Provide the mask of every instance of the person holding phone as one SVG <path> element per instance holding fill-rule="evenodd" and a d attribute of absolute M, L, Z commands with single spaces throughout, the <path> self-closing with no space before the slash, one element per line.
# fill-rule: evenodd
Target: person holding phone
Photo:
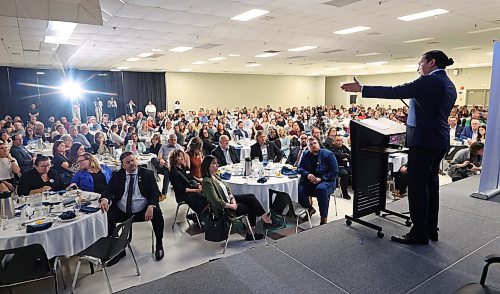
<path fill-rule="evenodd" d="M 470 147 L 458 151 L 450 163 L 448 174 L 452 179 L 452 181 L 457 181 L 468 177 L 472 175 L 481 170 L 482 157 L 484 150 L 484 143 L 477 141 L 472 143 Z"/>

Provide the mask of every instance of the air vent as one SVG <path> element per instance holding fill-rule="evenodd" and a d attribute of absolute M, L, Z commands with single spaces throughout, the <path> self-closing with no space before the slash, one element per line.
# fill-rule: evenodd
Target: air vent
<path fill-rule="evenodd" d="M 440 42 L 436 41 L 433 41 L 426 43 L 430 45 L 434 44 L 438 44 Z"/>
<path fill-rule="evenodd" d="M 156 59 L 155 58 L 163 57 L 165 54 L 154 54 L 152 55 L 144 58 Z"/>
<path fill-rule="evenodd" d="M 322 4 L 338 7 L 343 7 L 350 4 L 361 1 L 359 0 L 330 0 L 332 1 L 325 2 Z"/>
<path fill-rule="evenodd" d="M 473 51 L 482 49 L 478 47 L 476 48 L 472 48 L 471 50 Z"/>
<path fill-rule="evenodd" d="M 319 53 L 327 54 L 334 53 L 342 52 L 346 50 L 344 49 L 335 49 L 333 50 L 323 51 Z"/>
<path fill-rule="evenodd" d="M 221 44 L 208 43 L 197 47 L 195 48 L 204 49 L 209 49 L 223 45 Z"/>
<path fill-rule="evenodd" d="M 303 63 L 305 64 L 300 64 L 304 66 L 313 65 L 313 63 Z"/>
<path fill-rule="evenodd" d="M 370 32 L 365 35 L 380 35 L 380 33 L 376 32 Z"/>
<path fill-rule="evenodd" d="M 286 58 L 287 59 L 293 59 L 304 58 L 307 56 L 293 56 Z"/>
<path fill-rule="evenodd" d="M 263 52 L 267 53 L 279 53 L 282 51 L 274 50 L 267 50 Z"/>

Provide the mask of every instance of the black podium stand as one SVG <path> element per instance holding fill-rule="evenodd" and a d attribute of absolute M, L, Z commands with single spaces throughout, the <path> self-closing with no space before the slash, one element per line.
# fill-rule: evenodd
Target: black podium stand
<path fill-rule="evenodd" d="M 377 236 L 383 239 L 382 227 L 363 220 L 361 218 L 373 213 L 379 215 L 383 212 L 387 215 L 393 215 L 404 219 L 407 226 L 411 226 L 411 222 L 408 216 L 386 209 L 387 176 L 388 168 L 388 158 L 390 153 L 406 152 L 402 147 L 406 130 L 405 126 L 399 123 L 383 118 L 381 119 L 370 119 L 350 122 L 351 146 L 351 156 L 352 184 L 354 192 L 353 207 L 353 216 L 346 215 L 346 224 L 350 225 L 355 222 L 373 229 L 377 231 Z"/>

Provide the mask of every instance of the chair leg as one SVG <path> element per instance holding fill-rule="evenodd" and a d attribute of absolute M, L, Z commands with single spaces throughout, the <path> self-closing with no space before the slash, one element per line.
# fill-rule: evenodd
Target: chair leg
<path fill-rule="evenodd" d="M 252 229 L 247 216 L 243 217 L 245 218 L 246 222 L 251 233 L 252 237 L 255 243 L 256 241 L 253 230 Z"/>
<path fill-rule="evenodd" d="M 59 258 L 55 259 L 57 260 L 58 267 L 60 272 L 61 280 L 62 280 L 64 289 L 68 288 L 67 287 L 64 277 L 62 268 L 62 264 Z M 56 273 L 56 270 L 55 271 Z"/>
<path fill-rule="evenodd" d="M 154 257 L 155 247 L 155 239 L 154 232 L 152 229 L 151 234 L 151 239 L 152 253 Z"/>
<path fill-rule="evenodd" d="M 232 223 L 231 221 L 229 228 L 228 234 L 226 239 L 224 248 L 223 253 L 224 255 L 227 248 L 228 243 L 231 232 L 232 227 Z"/>
<path fill-rule="evenodd" d="M 199 227 L 202 232 L 203 232 L 203 230 L 199 217 L 197 213 L 195 211 L 195 216 L 197 220 L 198 224 Z"/>
<path fill-rule="evenodd" d="M 311 217 L 308 210 L 306 210 L 306 213 L 308 217 L 309 224 L 311 229 L 313 228 L 312 224 Z"/>
<path fill-rule="evenodd" d="M 135 256 L 131 247 L 129 243 L 128 245 L 129 251 L 130 251 L 136 267 L 136 271 L 138 276 L 140 276 L 140 272 Z"/>
<path fill-rule="evenodd" d="M 172 230 L 173 230 L 176 223 L 177 215 L 179 210 L 179 206 L 181 205 L 177 204 L 176 212 L 175 214 L 174 221 L 172 226 Z"/>
<path fill-rule="evenodd" d="M 93 263 L 89 263 L 90 271 L 92 275 L 93 273 L 94 275 L 95 271 Z"/>
<path fill-rule="evenodd" d="M 112 294 L 113 293 L 110 282 L 109 277 L 107 273 L 105 265 L 104 267 L 103 265 L 102 269 L 107 282 L 108 290 L 110 294 Z"/>
<path fill-rule="evenodd" d="M 80 258 L 77 264 L 76 271 L 75 269 L 75 274 L 72 282 L 72 286 L 71 293 L 74 293 L 75 288 L 79 272 L 80 266 L 81 266 L 82 258 Z"/>
<path fill-rule="evenodd" d="M 334 194 L 334 199 L 335 211 L 335 215 L 338 216 L 337 205 L 336 198 Z"/>
<path fill-rule="evenodd" d="M 187 216 L 188 216 L 188 215 L 190 211 L 190 207 L 188 205 L 188 209 L 187 207 L 185 218 L 188 224 L 188 226 L 191 226 L 191 223 Z"/>

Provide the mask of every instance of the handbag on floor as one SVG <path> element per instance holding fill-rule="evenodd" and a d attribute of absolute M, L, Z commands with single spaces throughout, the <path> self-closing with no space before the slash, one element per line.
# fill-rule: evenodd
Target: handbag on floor
<path fill-rule="evenodd" d="M 228 236 L 229 232 L 229 224 L 228 215 L 224 212 L 220 217 L 216 217 L 211 211 L 208 215 L 207 223 L 205 229 L 205 240 L 215 242 L 220 242 L 226 240 Z"/>

